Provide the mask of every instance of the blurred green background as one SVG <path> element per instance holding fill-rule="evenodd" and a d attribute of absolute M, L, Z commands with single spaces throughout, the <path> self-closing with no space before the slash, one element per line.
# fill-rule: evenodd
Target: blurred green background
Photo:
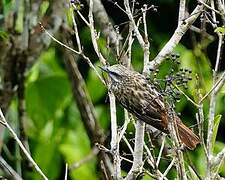
<path fill-rule="evenodd" d="M 42 53 L 31 68 L 26 72 L 25 92 L 26 114 L 26 133 L 28 137 L 31 152 L 32 156 L 47 176 L 51 179 L 64 179 L 65 163 L 71 164 L 85 158 L 91 151 L 90 142 L 82 123 L 81 118 L 72 94 L 70 81 L 66 72 L 62 54 L 63 48 L 53 42 L 48 49 Z M 188 85 L 188 90 L 184 90 L 191 98 L 197 100 L 196 86 L 200 86 L 201 92 L 204 94 L 210 90 L 212 82 L 212 72 L 215 62 L 217 43 L 217 37 L 213 31 L 209 26 L 208 31 L 212 38 L 201 39 L 200 35 L 192 32 L 187 32 L 179 45 L 175 48 L 174 53 L 180 53 L 180 67 L 193 69 L 192 77 L 193 79 Z M 179 2 L 174 0 L 160 0 L 156 1 L 139 1 L 138 9 L 144 3 L 157 5 L 157 12 L 148 11 L 148 27 L 150 42 L 150 56 L 152 60 L 171 36 L 176 27 L 178 12 L 178 6 Z M 81 58 L 78 62 L 79 68 L 85 80 L 90 95 L 95 108 L 95 112 L 97 119 L 104 130 L 104 132 L 110 140 L 110 128 L 109 107 L 107 99 L 107 90 L 100 82 L 95 73 L 88 66 Z M 222 115 L 219 127 L 214 151 L 216 153 L 225 147 L 225 123 L 224 119 L 225 111 L 225 89 L 224 87 L 217 97 L 216 115 Z M 100 175 L 96 157 L 69 173 L 70 179 L 99 179 Z M 105 8 L 113 22 L 118 25 L 122 34 L 125 38 L 128 29 L 127 18 L 117 7 L 108 1 L 104 1 Z M 82 45 L 86 54 L 96 66 L 100 63 L 93 50 L 89 31 L 80 18 L 78 25 Z M 196 124 L 195 114 L 198 110 L 183 97 L 176 105 L 176 110 L 181 113 L 182 120 L 189 126 Z M 8 132 L 4 131 L 4 143 L 2 151 L 2 155 L 7 160 L 10 165 L 16 169 L 16 162 L 18 157 L 16 155 L 17 148 Z M 205 175 L 205 156 L 202 148 L 198 147 L 194 152 L 189 152 L 185 153 L 185 157 L 192 160 L 200 175 Z M 132 64 L 137 71 L 142 71 L 143 53 L 136 40 L 132 50 Z M 18 104 L 16 96 L 12 101 L 7 114 L 7 119 L 16 130 L 18 113 L 17 108 Z M 12 10 L 15 6 L 16 1 L 2 0 L 1 4 L 0 21 L 4 21 L 4 16 Z M 106 38 L 100 37 L 99 44 L 103 53 L 112 65 L 116 62 L 114 56 L 106 50 Z M 24 179 L 41 179 L 39 175 L 31 169 L 22 169 Z M 16 29 L 18 33 L 23 32 L 22 19 L 27 14 L 23 14 L 23 5 L 20 5 L 21 12 L 17 18 L 17 22 Z M 8 32 L 2 27 L 0 27 L 0 39 L 3 41 L 9 37 Z M 45 13 L 48 9 L 49 5 L 55 2 L 47 1 L 43 1 L 43 6 L 40 13 Z M 121 126 L 124 120 L 122 108 L 118 107 L 118 121 Z M 169 71 L 167 62 L 160 66 L 160 73 L 165 74 Z M 65 14 L 67 14 L 67 23 L 71 24 L 70 10 L 65 7 Z M 204 111 L 207 120 L 207 115 L 209 100 L 204 101 Z M 166 168 L 168 161 L 164 160 L 161 165 L 162 170 Z M 80 12 L 87 14 L 87 6 L 84 1 L 84 7 Z M 122 163 L 124 172 L 131 166 Z M 220 173 L 225 177 L 225 166 L 222 167 Z M 174 169 L 170 172 L 169 177 L 174 178 Z M 224 70 L 224 62 L 220 67 L 220 71 Z M 129 127 L 128 131 L 133 133 L 133 127 Z M 199 81 L 196 80 L 196 74 L 199 77 Z M 144 179 L 151 179 L 145 175 Z M 188 8 L 193 9 L 192 5 Z M 207 121 L 204 126 L 207 127 Z M 199 22 L 195 24 L 198 26 Z"/>

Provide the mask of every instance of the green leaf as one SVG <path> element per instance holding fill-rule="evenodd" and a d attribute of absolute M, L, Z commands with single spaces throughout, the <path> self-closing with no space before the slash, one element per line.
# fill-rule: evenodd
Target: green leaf
<path fill-rule="evenodd" d="M 153 180 L 156 179 L 148 175 L 144 175 L 146 176 L 143 176 L 143 180 Z"/>
<path fill-rule="evenodd" d="M 96 117 L 98 120 L 102 128 L 107 129 L 109 127 L 110 123 L 109 119 L 110 119 L 109 113 L 108 113 L 107 109 L 108 107 L 104 105 L 97 105 L 99 106 L 95 106 L 95 111 Z"/>
<path fill-rule="evenodd" d="M 211 88 L 212 78 L 211 69 L 211 65 L 210 61 L 203 51 L 202 52 L 201 48 L 197 47 L 192 51 L 181 45 L 178 45 L 174 50 L 180 54 L 180 63 L 181 63 L 180 67 L 185 68 L 190 68 L 192 71 L 192 75 L 191 73 L 192 79 L 188 84 L 188 91 L 190 95 L 189 94 L 190 98 L 192 96 L 195 101 L 198 101 L 199 97 L 197 95 L 196 88 L 196 84 L 200 84 L 203 92 L 202 93 L 204 94 L 210 90 Z M 196 82 L 196 75 L 200 76 L 198 82 Z"/>
<path fill-rule="evenodd" d="M 62 75 L 57 75 L 53 76 L 49 76 L 43 77 L 33 82 L 27 84 L 25 95 L 26 104 L 28 116 L 32 119 L 37 128 L 39 129 L 43 128 L 46 123 L 50 120 L 54 120 L 55 118 L 60 116 L 63 112 L 66 105 L 70 101 L 71 97 L 70 85 L 66 76 Z"/>
<path fill-rule="evenodd" d="M 23 1 L 19 1 L 19 7 L 17 15 L 16 24 L 15 28 L 16 32 L 21 33 L 23 32 L 24 26 L 24 9 L 25 11 L 24 3 Z"/>
<path fill-rule="evenodd" d="M 39 66 L 40 70 L 40 72 L 44 75 L 53 75 L 57 73 L 58 74 L 64 74 L 64 75 L 66 74 L 63 68 L 59 65 L 60 61 L 62 61 L 62 59 L 58 59 L 60 58 L 57 56 L 55 48 L 51 48 L 49 49 L 47 50 L 49 51 L 44 52 L 39 59 L 41 62 Z"/>
<path fill-rule="evenodd" d="M 62 164 L 62 159 L 60 154 L 58 150 L 58 144 L 54 139 L 50 138 L 48 139 L 46 139 L 43 141 L 36 142 L 36 146 L 32 153 L 35 161 L 40 167 L 43 171 L 48 177 L 50 179 L 57 179 L 57 177 L 59 177 L 61 171 L 61 167 L 60 164 Z M 40 180 L 41 179 L 39 174 L 35 172 L 36 173 L 28 173 L 27 175 L 28 177 L 24 179 Z"/>
<path fill-rule="evenodd" d="M 213 148 L 216 140 L 218 129 L 222 115 L 217 115 L 214 120 L 213 135 L 213 139 L 212 146 Z"/>
<path fill-rule="evenodd" d="M 67 136 L 64 139 L 63 144 L 60 145 L 59 148 L 65 159 L 69 164 L 70 165 L 76 162 L 78 162 L 87 156 L 90 152 L 91 151 L 90 144 L 89 140 L 82 126 L 81 122 L 80 121 L 80 125 L 77 126 L 75 131 L 73 130 L 67 132 Z M 80 167 L 70 171 L 71 178 L 74 179 L 97 179 L 96 170 L 96 160 L 94 156 L 93 159 L 92 159 L 86 163 L 82 164 Z"/>
<path fill-rule="evenodd" d="M 9 0 L 3 0 L 3 11 L 4 17 L 7 16 L 8 13 L 12 10 L 13 10 L 13 9 L 15 5 L 15 1 Z"/>
<path fill-rule="evenodd" d="M 40 17 L 44 16 L 47 11 L 49 7 L 49 1 L 43 1 L 41 4 L 40 8 L 40 12 L 38 13 L 40 13 Z"/>
<path fill-rule="evenodd" d="M 91 69 L 88 74 L 87 83 L 87 88 L 91 97 L 91 99 L 92 99 L 94 103 L 98 101 L 102 98 L 103 98 L 106 93 L 106 89 L 103 84 L 102 84 L 93 70 Z"/>
<path fill-rule="evenodd" d="M 215 29 L 214 32 L 218 32 L 223 34 L 224 36 L 225 34 L 225 28 L 223 27 L 219 27 Z"/>
<path fill-rule="evenodd" d="M 203 147 L 199 147 L 201 148 L 197 148 L 195 151 L 197 152 L 195 154 L 191 154 L 191 159 L 195 166 L 199 175 L 203 177 L 205 176 L 207 167 L 205 166 L 207 166 L 206 162 L 206 158 L 205 156 Z"/>
<path fill-rule="evenodd" d="M 222 142 L 216 141 L 215 144 L 214 150 L 215 154 L 219 153 L 220 152 L 225 148 L 225 144 Z M 223 162 L 220 167 L 219 173 L 224 177 L 225 175 L 225 162 Z"/>
<path fill-rule="evenodd" d="M 188 166 L 188 167 L 191 177 L 192 180 L 198 180 L 199 179 L 195 172 L 191 166 Z"/>
<path fill-rule="evenodd" d="M 3 39 L 1 40 L 6 40 L 8 37 L 8 33 L 2 30 L 0 30 L 0 40 Z"/>

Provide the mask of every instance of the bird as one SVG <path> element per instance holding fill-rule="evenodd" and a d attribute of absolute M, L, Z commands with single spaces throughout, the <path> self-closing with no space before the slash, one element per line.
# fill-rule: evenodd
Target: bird
<path fill-rule="evenodd" d="M 137 119 L 141 120 L 159 130 L 167 134 L 170 134 L 169 129 L 169 122 L 171 117 L 169 114 L 170 106 L 158 89 L 146 76 L 136 71 L 130 69 L 120 64 L 116 64 L 111 66 L 105 66 L 101 67 L 102 71 L 106 72 L 110 78 L 109 85 L 109 89 L 115 96 L 117 101 L 126 109 L 132 114 L 137 117 Z M 191 150 L 195 149 L 197 145 L 200 141 L 199 137 L 190 129 L 186 126 L 176 114 L 173 109 L 174 114 L 175 114 L 173 119 L 176 123 L 177 127 L 177 133 L 181 142 L 189 149 Z"/>

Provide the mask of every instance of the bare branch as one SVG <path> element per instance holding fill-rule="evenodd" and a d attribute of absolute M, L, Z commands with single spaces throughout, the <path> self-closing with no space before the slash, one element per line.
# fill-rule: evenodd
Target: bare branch
<path fill-rule="evenodd" d="M 163 135 L 163 138 L 161 146 L 158 157 L 157 158 L 156 165 L 158 168 L 162 154 L 164 148 L 165 142 L 165 135 Z"/>
<path fill-rule="evenodd" d="M 117 131 L 117 124 L 116 111 L 116 107 L 115 98 L 114 94 L 109 91 L 110 108 L 111 122 L 111 135 L 112 133 L 111 141 L 111 150 L 113 154 L 114 168 L 114 172 L 113 174 L 114 178 L 119 179 L 121 178 L 121 169 L 120 164 L 121 162 L 119 154 L 119 139 Z"/>
<path fill-rule="evenodd" d="M 222 21 L 223 19 L 223 26 L 225 23 L 225 6 L 224 1 L 220 0 L 216 0 L 216 1 L 218 8 L 219 12 L 220 10 Z"/>
<path fill-rule="evenodd" d="M 155 68 L 159 66 L 167 56 L 171 54 L 173 50 L 180 41 L 183 36 L 185 33 L 195 21 L 198 18 L 202 11 L 204 6 L 202 5 L 197 5 L 196 7 L 189 17 L 181 22 L 182 23 L 179 23 L 177 28 L 176 29 L 174 33 L 170 39 L 158 54 L 154 59 L 154 60 L 149 63 L 148 68 L 148 69 L 153 68 Z"/>
<path fill-rule="evenodd" d="M 41 29 L 54 41 L 61 45 L 62 46 L 78 55 L 80 55 L 85 59 L 88 64 L 94 71 L 103 84 L 105 84 L 104 80 L 103 79 L 96 69 L 94 65 L 92 63 L 90 59 L 86 56 L 84 54 L 81 50 L 81 52 L 79 52 L 70 47 L 58 40 L 52 35 L 40 24 Z"/>
<path fill-rule="evenodd" d="M 150 55 L 149 50 L 150 44 L 148 40 L 148 36 L 147 27 L 146 17 L 147 5 L 144 5 L 144 8 L 142 8 L 143 15 L 144 31 L 145 36 L 144 43 L 144 47 L 142 47 L 144 52 L 144 64 L 143 73 L 148 73 L 149 71 L 148 67 L 149 59 L 149 53 Z"/>
<path fill-rule="evenodd" d="M 186 0 L 180 0 L 179 9 L 179 10 L 178 25 L 179 23 L 183 23 L 181 22 L 185 19 L 186 15 Z"/>
<path fill-rule="evenodd" d="M 110 108 L 111 122 L 111 130 L 112 134 L 111 143 L 111 150 L 113 154 L 113 158 L 114 164 L 113 162 L 114 167 L 114 171 L 113 174 L 114 178 L 120 179 L 121 177 L 120 157 L 119 154 L 119 141 L 117 130 L 116 108 L 115 98 L 114 94 L 109 91 Z M 88 14 L 89 20 L 90 26 L 89 26 L 91 33 L 91 37 L 93 46 L 96 53 L 99 58 L 100 62 L 104 65 L 106 65 L 106 60 L 101 53 L 98 46 L 97 40 L 96 31 L 94 27 L 93 10 L 93 0 L 90 0 L 89 3 L 89 16 Z M 108 84 L 108 88 L 109 90 L 109 86 Z"/>
<path fill-rule="evenodd" d="M 78 168 L 84 164 L 91 160 L 99 153 L 99 149 L 96 147 L 95 147 L 91 150 L 90 154 L 89 154 L 85 157 L 79 161 L 74 163 L 69 166 L 69 169 L 70 171 Z"/>
<path fill-rule="evenodd" d="M 75 99 L 83 122 L 84 126 L 89 138 L 92 145 L 93 147 L 96 143 L 103 144 L 104 144 L 105 137 L 102 132 L 104 131 L 100 128 L 100 127 L 94 113 L 94 107 L 91 101 L 90 100 L 89 93 L 87 92 L 84 80 L 81 75 L 75 61 L 73 56 L 67 51 L 65 51 L 65 62 L 67 70 L 71 80 L 74 99 Z M 107 173 L 107 176 L 111 176 L 112 172 L 111 168 L 112 164 L 110 163 L 109 162 L 109 158 L 105 151 L 100 151 L 98 155 L 99 155 L 99 162 L 103 162 Z M 65 38 L 63 39 L 69 39 L 67 38 L 63 37 Z M 66 32 L 64 32 L 65 36 Z"/>
<path fill-rule="evenodd" d="M 68 164 L 66 163 L 65 167 L 65 171 L 64 180 L 67 180 L 68 176 Z"/>
<path fill-rule="evenodd" d="M 90 24 L 89 29 L 90 27 L 91 35 L 92 43 L 95 51 L 99 58 L 100 62 L 104 65 L 106 65 L 106 61 L 102 54 L 101 53 L 98 46 L 97 40 L 97 36 L 96 31 L 94 27 L 93 11 L 93 2 L 94 1 L 90 0 L 89 9 L 89 16 L 88 14 Z"/>
<path fill-rule="evenodd" d="M 204 2 L 200 0 L 197 1 L 202 4 L 207 8 L 211 10 L 220 15 L 222 14 L 217 10 L 213 8 Z"/>
<path fill-rule="evenodd" d="M 143 50 L 144 48 L 145 50 L 145 43 L 142 36 L 141 35 L 135 22 L 130 8 L 129 1 L 130 0 L 124 0 L 124 4 L 127 14 L 128 17 L 130 21 L 136 36 Z"/>
<path fill-rule="evenodd" d="M 82 49 L 80 39 L 78 30 L 77 25 L 74 14 L 74 12 L 72 9 L 71 12 L 72 10 L 71 14 L 74 27 L 74 30 L 76 38 L 78 49 L 79 52 L 82 52 Z"/>
<path fill-rule="evenodd" d="M 216 99 L 215 88 L 211 93 L 210 103 L 208 119 L 208 126 L 207 143 L 207 173 L 206 178 L 214 178 L 215 174 L 213 174 L 212 166 L 213 152 L 213 131 L 214 125 L 215 113 Z M 223 35 L 219 34 L 218 33 L 219 39 L 217 52 L 216 63 L 215 68 L 213 74 L 213 86 L 215 85 L 216 81 L 219 64 L 221 56 L 221 51 L 223 40 Z"/>
<path fill-rule="evenodd" d="M 20 180 L 22 180 L 22 176 L 21 178 L 20 176 L 8 163 L 4 160 L 2 156 L 0 156 L 0 165 L 2 170 L 4 170 L 4 171 L 7 175 L 13 179 Z"/>
<path fill-rule="evenodd" d="M 112 23 L 110 23 L 110 20 L 106 11 L 100 0 L 93 0 L 93 4 L 94 4 L 93 8 L 93 12 L 94 16 L 97 20 L 96 23 L 98 23 L 101 28 L 103 34 L 107 37 L 109 37 L 110 43 L 111 44 L 112 44 L 114 49 L 116 48 L 118 39 L 120 40 L 121 39 L 120 35 L 118 38 L 118 35 L 114 28 L 113 27 Z M 89 0 L 86 1 L 89 3 Z"/>
<path fill-rule="evenodd" d="M 221 152 L 217 154 L 215 158 L 214 158 L 212 163 L 213 167 L 217 167 L 218 171 L 219 170 L 224 161 L 225 157 L 225 147 Z"/>
<path fill-rule="evenodd" d="M 204 96 L 200 101 L 201 104 L 209 95 L 210 95 L 212 91 L 215 91 L 215 94 L 217 94 L 221 87 L 224 85 L 225 81 L 225 72 L 223 72 L 223 73 L 219 79 L 213 86 Z"/>
<path fill-rule="evenodd" d="M 136 128 L 135 137 L 135 144 L 133 156 L 134 158 L 132 167 L 127 176 L 125 179 L 125 180 L 129 180 L 133 179 L 141 172 L 143 164 L 142 157 L 143 159 L 143 153 L 144 139 L 144 135 L 145 123 L 139 120 L 136 123 L 135 130 Z"/>
<path fill-rule="evenodd" d="M 34 167 L 39 174 L 46 180 L 48 180 L 48 179 L 36 163 L 33 159 L 29 153 L 26 149 L 25 147 L 20 140 L 13 129 L 11 127 L 6 120 L 3 114 L 1 108 L 0 111 L 0 119 L 3 123 L 4 122 L 5 125 L 8 130 L 9 130 L 13 137 L 16 141 L 25 155 L 29 161 Z"/>
<path fill-rule="evenodd" d="M 166 176 L 170 170 L 173 166 L 176 160 L 175 159 L 174 157 L 170 164 L 164 172 L 162 177 L 159 179 L 162 180 L 165 176 L 166 178 Z"/>

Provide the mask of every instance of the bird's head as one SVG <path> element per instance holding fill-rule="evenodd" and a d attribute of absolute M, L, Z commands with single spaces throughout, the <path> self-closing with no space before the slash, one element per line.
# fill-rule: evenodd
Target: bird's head
<path fill-rule="evenodd" d="M 116 65 L 100 67 L 101 69 L 102 70 L 106 72 L 106 74 L 107 72 L 112 81 L 118 83 L 124 80 L 124 78 L 128 76 L 129 73 L 128 72 L 129 70 L 125 67 L 121 65 L 117 64 Z"/>

